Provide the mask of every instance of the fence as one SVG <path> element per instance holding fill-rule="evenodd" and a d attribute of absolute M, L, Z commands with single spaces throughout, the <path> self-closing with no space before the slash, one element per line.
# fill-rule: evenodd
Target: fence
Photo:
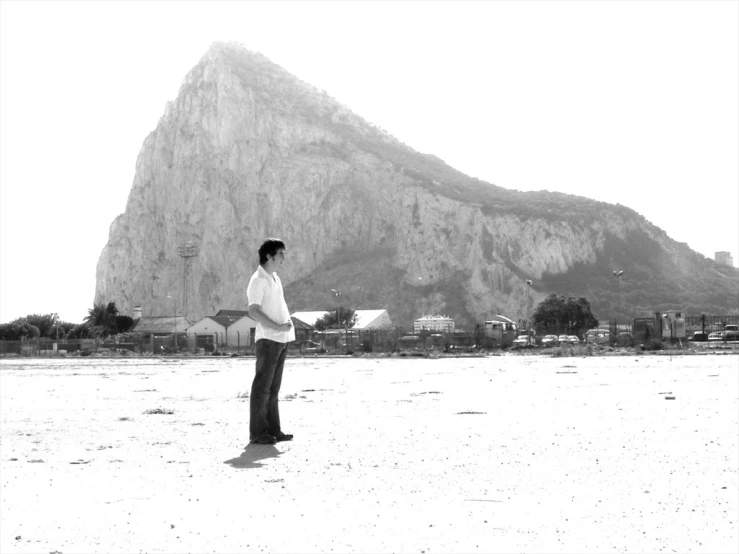
<path fill-rule="evenodd" d="M 230 345 L 221 333 L 209 335 L 187 336 L 183 334 L 160 335 L 136 338 L 109 338 L 105 340 L 85 339 L 35 339 L 19 341 L 0 340 L 0 356 L 48 356 L 63 355 L 84 356 L 101 353 L 126 355 L 128 353 L 144 355 L 183 354 L 196 355 L 221 354 L 254 355 L 254 344 L 241 344 L 240 339 Z M 434 333 L 424 331 L 418 334 L 404 333 L 400 328 L 359 330 L 332 330 L 320 332 L 306 329 L 296 329 L 296 340 L 288 345 L 292 355 L 319 353 L 349 354 L 359 352 L 428 351 L 434 350 L 445 351 L 476 350 L 482 348 L 498 348 L 502 344 L 485 336 L 484 328 L 478 327 L 474 332 Z"/>
<path fill-rule="evenodd" d="M 27 356 L 51 356 L 70 353 L 80 352 L 94 345 L 94 339 L 56 340 L 46 339 L 31 339 L 33 340 L 11 341 L 0 340 L 0 355 L 7 357 L 8 355 Z"/>
<path fill-rule="evenodd" d="M 729 324 L 739 325 L 739 315 L 729 316 L 720 316 L 703 315 L 699 316 L 691 316 L 685 317 L 685 321 L 686 333 L 690 334 L 694 332 L 701 332 L 710 333 L 724 330 L 725 326 Z"/>
<path fill-rule="evenodd" d="M 64 355 L 90 355 L 97 352 L 102 353 L 169 354 L 176 353 L 203 354 L 215 352 L 240 353 L 246 354 L 253 353 L 253 347 L 246 344 L 226 345 L 222 337 L 215 333 L 211 335 L 187 336 L 183 334 L 154 335 L 145 337 L 120 339 L 110 338 L 106 340 L 86 339 L 49 339 L 45 338 L 15 341 L 0 340 L 0 357 L 17 356 L 28 357 Z"/>

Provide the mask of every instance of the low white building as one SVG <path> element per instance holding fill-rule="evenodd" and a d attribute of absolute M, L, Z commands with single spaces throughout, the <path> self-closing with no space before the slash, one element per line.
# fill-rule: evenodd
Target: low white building
<path fill-rule="evenodd" d="M 415 320 L 414 323 L 414 333 L 417 334 L 421 331 L 424 330 L 435 332 L 454 332 L 455 328 L 454 320 L 446 316 L 436 315 L 434 316 L 425 316 Z"/>
<path fill-rule="evenodd" d="M 186 329 L 188 337 L 195 337 L 199 342 L 213 342 L 219 345 L 227 345 L 231 347 L 243 347 L 252 345 L 254 341 L 256 322 L 248 316 L 248 312 L 235 310 L 222 310 L 213 316 L 207 316 Z"/>

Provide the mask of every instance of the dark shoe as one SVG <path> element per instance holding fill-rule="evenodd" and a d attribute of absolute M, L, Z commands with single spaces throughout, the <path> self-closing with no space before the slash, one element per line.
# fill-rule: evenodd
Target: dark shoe
<path fill-rule="evenodd" d="M 274 444 L 279 440 L 274 437 L 270 435 L 266 435 L 256 439 L 250 440 L 250 443 L 263 444 Z"/>
<path fill-rule="evenodd" d="M 293 435 L 291 434 L 279 433 L 275 438 L 277 442 L 285 441 L 289 441 L 293 439 Z"/>

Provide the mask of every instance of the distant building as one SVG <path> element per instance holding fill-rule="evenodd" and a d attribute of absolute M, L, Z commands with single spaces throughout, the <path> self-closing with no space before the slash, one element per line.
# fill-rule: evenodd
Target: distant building
<path fill-rule="evenodd" d="M 414 333 L 418 333 L 423 330 L 441 332 L 454 332 L 455 328 L 454 320 L 446 316 L 437 315 L 435 316 L 425 316 L 415 320 L 414 323 Z"/>
<path fill-rule="evenodd" d="M 187 333 L 189 337 L 195 337 L 198 345 L 203 345 L 207 342 L 215 342 L 220 345 L 224 345 L 240 347 L 252 345 L 254 339 L 256 322 L 249 317 L 247 311 L 231 310 L 220 310 L 217 315 L 205 317 L 188 328 Z"/>
<path fill-rule="evenodd" d="M 657 327 L 661 332 L 662 338 L 667 339 L 675 339 L 686 338 L 685 319 L 685 315 L 683 311 L 668 310 L 664 312 L 655 312 L 655 322 Z"/>
<path fill-rule="evenodd" d="M 733 259 L 730 252 L 724 251 L 719 252 L 715 252 L 715 262 L 733 267 Z"/>

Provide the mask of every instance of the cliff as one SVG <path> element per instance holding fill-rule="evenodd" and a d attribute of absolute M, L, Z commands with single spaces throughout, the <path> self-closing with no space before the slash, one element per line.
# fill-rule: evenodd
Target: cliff
<path fill-rule="evenodd" d="M 408 326 L 420 315 L 442 313 L 454 317 L 461 327 L 484 321 L 491 313 L 524 318 L 549 291 L 588 297 L 598 317 L 611 317 L 620 303 L 622 315 L 663 307 L 724 314 L 738 306 L 739 270 L 716 264 L 672 239 L 629 208 L 551 192 L 520 193 L 467 177 L 433 156 L 420 154 L 359 117 L 324 93 L 297 79 L 262 56 L 233 44 L 215 43 L 186 77 L 178 94 L 142 146 L 125 212 L 112 223 L 108 242 L 98 262 L 95 302 L 114 301 L 124 314 L 141 304 L 145 316 L 184 311 L 192 322 L 219 309 L 244 309 L 247 281 L 257 265 L 256 250 L 265 237 L 278 236 L 287 242 L 288 257 L 282 277 L 290 310 L 323 309 L 337 305 L 330 288 L 342 290 L 342 303 L 356 308 L 387 309 L 394 323 Z M 200 247 L 187 274 L 177 249 L 190 241 Z M 612 269 L 624 269 L 619 303 Z M 534 280 L 530 291 L 525 279 Z"/>

